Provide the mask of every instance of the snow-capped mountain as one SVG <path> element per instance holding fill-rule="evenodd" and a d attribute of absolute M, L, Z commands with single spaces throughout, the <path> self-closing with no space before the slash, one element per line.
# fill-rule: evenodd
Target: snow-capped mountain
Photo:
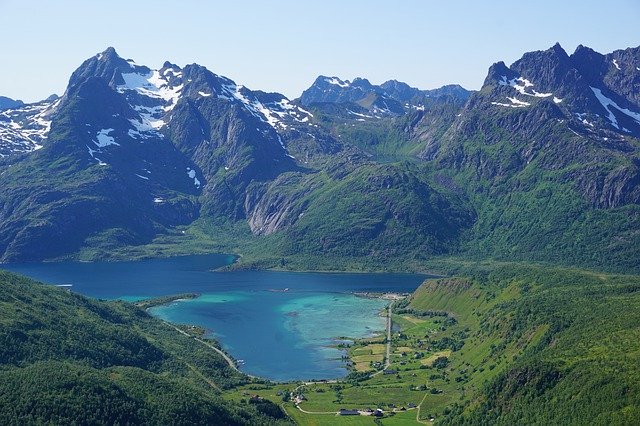
<path fill-rule="evenodd" d="M 564 184 L 568 183 L 595 207 L 608 208 L 640 203 L 640 162 L 638 158 L 638 141 L 640 131 L 640 47 L 603 55 L 581 45 L 570 57 L 560 45 L 556 44 L 548 50 L 527 53 L 508 68 L 502 61 L 492 65 L 481 90 L 473 94 L 444 137 L 427 147 L 420 156 L 426 159 L 436 159 L 443 165 L 459 168 L 471 167 L 478 175 L 491 179 L 509 172 L 534 169 L 560 171 L 554 178 Z M 470 141 L 480 141 L 493 149 L 481 152 Z"/>
<path fill-rule="evenodd" d="M 295 128 L 317 133 L 311 114 L 281 95 L 250 90 L 195 63 L 182 68 L 167 62 L 159 69 L 153 69 L 119 57 L 112 47 L 84 62 L 72 75 L 64 95 L 59 99 L 12 108 L 0 112 L 0 154 L 6 156 L 7 165 L 19 160 L 21 167 L 9 167 L 3 171 L 3 197 L 16 205 L 2 215 L 0 251 L 35 258 L 50 257 L 80 246 L 87 235 L 98 235 L 105 229 L 120 229 L 134 241 L 142 241 L 165 227 L 192 221 L 202 210 L 209 214 L 240 218 L 245 215 L 244 200 L 239 196 L 252 181 L 263 181 L 297 167 L 285 144 Z M 59 241 L 41 245 L 22 244 L 41 232 L 59 235 Z M 34 218 L 33 226 L 22 226 L 24 215 Z M 66 200 L 60 203 L 45 201 L 55 199 Z M 20 158 L 10 154 L 28 154 Z"/>
<path fill-rule="evenodd" d="M 607 133 L 612 132 L 622 135 L 640 135 L 640 49 L 629 49 L 604 55 L 580 45 L 570 57 L 558 43 L 547 51 L 527 53 L 509 68 L 502 61 L 493 65 L 484 84 L 485 92 L 490 89 L 491 105 L 497 108 L 529 108 L 541 102 L 553 103 L 560 116 L 573 131 L 603 138 L 617 137 Z"/>
<path fill-rule="evenodd" d="M 244 110 L 263 123 L 280 132 L 288 130 L 292 126 L 313 127 L 310 113 L 281 94 L 253 91 L 225 77 L 215 74 L 196 64 L 188 65 L 182 68 L 168 62 L 156 70 L 119 57 L 114 48 L 109 48 L 86 61 L 71 76 L 67 90 L 62 99 L 50 99 L 38 103 L 25 105 L 14 101 L 4 103 L 5 110 L 0 113 L 0 155 L 4 156 L 13 153 L 25 153 L 41 148 L 49 133 L 52 118 L 60 102 L 65 102 L 78 85 L 90 78 L 102 78 L 111 88 L 124 97 L 133 111 L 128 111 L 127 119 L 129 123 L 126 134 L 133 140 L 163 137 L 163 130 L 171 119 L 171 113 L 179 102 L 212 96 Z M 109 141 L 106 129 L 99 129 L 95 135 L 101 134 L 101 141 Z M 118 142 L 108 143 L 99 142 L 96 147 L 104 148 L 108 145 L 118 145 Z M 286 149 L 278 136 L 281 148 Z"/>
<path fill-rule="evenodd" d="M 87 76 L 101 77 L 109 81 L 109 85 L 119 93 L 123 94 L 138 116 L 130 120 L 132 128 L 129 133 L 132 138 L 142 138 L 163 135 L 160 131 L 171 120 L 171 113 L 179 102 L 212 97 L 227 102 L 245 110 L 257 119 L 277 130 L 285 130 L 292 123 L 309 123 L 312 114 L 292 103 L 282 95 L 274 93 L 254 92 L 228 78 L 215 74 L 196 64 L 187 65 L 183 68 L 166 61 L 161 69 L 155 70 L 137 64 L 132 60 L 125 60 L 119 57 L 112 47 L 89 59 L 72 75 L 69 86 L 73 87 L 78 81 Z"/>

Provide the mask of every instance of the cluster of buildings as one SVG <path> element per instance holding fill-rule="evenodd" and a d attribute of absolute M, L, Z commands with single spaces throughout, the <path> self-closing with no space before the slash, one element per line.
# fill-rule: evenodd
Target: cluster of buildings
<path fill-rule="evenodd" d="M 337 414 L 341 416 L 364 415 L 370 415 L 378 417 L 382 417 L 385 413 L 380 409 L 373 410 L 369 408 L 368 408 L 364 410 L 350 409 L 340 409 Z"/>

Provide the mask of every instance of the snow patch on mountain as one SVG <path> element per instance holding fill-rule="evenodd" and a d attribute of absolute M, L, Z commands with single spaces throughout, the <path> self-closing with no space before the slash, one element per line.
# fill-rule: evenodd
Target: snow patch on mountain
<path fill-rule="evenodd" d="M 31 104 L 23 105 L 17 108 L 9 109 L 0 112 L 0 158 L 12 154 L 32 152 L 41 148 L 49 133 L 51 125 L 51 118 L 60 102 L 60 99 L 53 101 L 47 101 Z"/>
<path fill-rule="evenodd" d="M 323 80 L 328 83 L 334 85 L 336 85 L 342 88 L 350 87 L 350 83 L 347 81 L 343 81 L 340 79 L 336 77 L 328 77 Z"/>
<path fill-rule="evenodd" d="M 108 164 L 99 158 L 95 156 L 96 153 L 100 153 L 102 151 L 98 150 L 95 150 L 88 146 L 86 146 L 91 157 L 93 159 L 97 162 L 99 166 L 105 166 Z"/>
<path fill-rule="evenodd" d="M 591 122 L 586 119 L 587 113 L 575 113 L 575 114 L 580 121 L 586 126 L 593 127 L 591 128 L 595 127 L 594 123 Z"/>
<path fill-rule="evenodd" d="M 605 96 L 600 89 L 589 86 L 598 100 L 603 107 L 608 113 L 607 117 L 610 122 L 612 126 L 619 130 L 628 131 L 628 129 L 620 129 L 617 119 L 614 114 L 611 108 L 615 108 L 620 112 L 626 115 L 634 120 L 640 125 L 640 114 L 632 111 L 626 108 L 622 108 L 614 101 Z"/>
<path fill-rule="evenodd" d="M 100 148 L 102 148 L 110 145 L 114 145 L 119 146 L 115 139 L 108 135 L 115 129 L 110 128 L 108 129 L 103 129 L 98 132 L 96 136 L 97 141 L 93 142 Z"/>
<path fill-rule="evenodd" d="M 132 104 L 133 109 L 139 114 L 139 119 L 129 119 L 135 130 L 128 131 L 131 137 L 140 137 L 146 139 L 150 137 L 162 137 L 158 130 L 166 124 L 164 116 L 175 107 L 180 98 L 184 85 L 170 85 L 169 79 L 182 78 L 182 72 L 168 68 L 162 74 L 157 70 L 152 70 L 146 73 L 139 72 L 123 73 L 122 77 L 125 83 L 116 87 L 117 91 L 126 95 L 131 91 L 142 97 L 144 101 L 139 104 Z M 129 102 L 137 101 L 133 96 Z"/>
<path fill-rule="evenodd" d="M 535 85 L 525 78 L 519 77 L 508 80 L 506 76 L 501 76 L 501 80 L 498 81 L 498 84 L 504 86 L 510 86 L 523 95 L 537 97 L 549 97 L 553 95 L 552 93 L 541 93 L 531 89 L 531 93 L 527 91 L 527 88 L 531 88 Z"/>
<path fill-rule="evenodd" d="M 223 93 L 218 95 L 219 98 L 231 101 L 239 101 L 255 117 L 268 124 L 276 130 L 286 130 L 288 127 L 287 120 L 293 120 L 302 123 L 306 123 L 314 116 L 309 112 L 292 103 L 284 97 L 277 101 L 266 103 L 261 102 L 252 92 L 243 86 L 230 82 L 222 85 Z"/>
<path fill-rule="evenodd" d="M 507 97 L 507 99 L 512 103 L 492 102 L 490 103 L 493 105 L 506 107 L 519 108 L 530 106 L 530 103 L 523 101 L 520 100 L 514 97 Z"/>
<path fill-rule="evenodd" d="M 520 106 L 530 106 L 530 103 L 523 101 L 516 99 L 518 98 L 512 97 L 507 97 L 507 98 L 512 104 Z"/>
<path fill-rule="evenodd" d="M 125 82 L 124 85 L 117 86 L 117 90 L 121 93 L 127 90 L 133 90 L 144 96 L 164 100 L 168 105 L 165 106 L 166 110 L 172 109 L 175 105 L 180 96 L 183 85 L 175 86 L 170 86 L 166 74 L 162 76 L 158 70 L 153 70 L 146 74 L 141 74 L 136 72 L 132 73 L 123 73 L 122 77 Z M 181 73 L 179 72 L 174 75 L 181 78 Z"/>
<path fill-rule="evenodd" d="M 196 171 L 188 167 L 187 168 L 187 173 L 188 177 L 194 181 L 194 185 L 198 188 L 200 188 L 201 183 L 200 182 L 196 176 Z"/>
<path fill-rule="evenodd" d="M 348 113 L 364 119 L 367 118 L 374 118 L 373 116 L 359 113 L 357 113 L 351 110 L 347 110 Z"/>

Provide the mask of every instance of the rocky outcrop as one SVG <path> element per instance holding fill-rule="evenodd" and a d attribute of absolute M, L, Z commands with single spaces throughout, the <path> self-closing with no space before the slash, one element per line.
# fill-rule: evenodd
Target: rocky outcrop
<path fill-rule="evenodd" d="M 247 221 L 252 232 L 256 235 L 268 235 L 280 230 L 291 226 L 303 215 L 308 203 L 306 196 L 315 188 L 301 184 L 304 176 L 295 174 L 286 174 L 281 176 L 269 185 L 253 184 L 246 192 L 244 208 L 246 213 Z M 284 188 L 293 188 L 293 191 L 280 191 Z"/>
<path fill-rule="evenodd" d="M 600 167 L 590 166 L 569 177 L 575 180 L 575 184 L 577 188 L 595 207 L 608 209 L 619 207 L 630 204 L 640 204 L 640 161 L 636 159 L 630 164 L 617 167 L 612 170 L 604 170 Z"/>

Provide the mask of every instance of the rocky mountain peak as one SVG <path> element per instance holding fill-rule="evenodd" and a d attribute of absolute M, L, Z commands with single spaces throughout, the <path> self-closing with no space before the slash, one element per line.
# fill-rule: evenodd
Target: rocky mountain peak
<path fill-rule="evenodd" d="M 421 95 L 422 92 L 419 89 L 412 87 L 406 83 L 400 81 L 393 79 L 395 80 L 389 80 L 378 86 L 385 91 L 384 92 L 401 102 L 408 102 L 415 97 Z"/>
<path fill-rule="evenodd" d="M 568 55 L 557 42 L 553 47 L 543 51 L 537 51 L 526 53 L 519 60 L 512 64 L 510 68 L 536 84 L 541 88 L 545 90 L 549 90 L 564 85 L 570 84 L 570 81 L 563 81 L 573 67 Z"/>
<path fill-rule="evenodd" d="M 581 44 L 569 58 L 561 45 L 557 44 L 546 50 L 526 53 L 509 68 L 502 62 L 495 63 L 490 68 L 482 90 L 473 96 L 452 128 L 453 139 L 467 140 L 481 132 L 493 144 L 505 139 L 511 146 L 519 146 L 522 161 L 514 167 L 525 167 L 539 152 L 546 156 L 544 167 L 552 169 L 563 167 L 573 161 L 584 163 L 629 153 L 636 151 L 633 147 L 640 134 L 640 109 L 635 102 L 640 81 L 635 80 L 631 64 L 635 63 L 632 57 L 626 56 L 624 60 L 620 50 L 604 56 Z M 633 191 L 624 191 L 629 197 L 617 197 L 616 193 L 624 184 L 635 187 L 637 180 L 637 164 L 633 163 L 616 172 L 600 171 L 611 182 L 598 189 L 586 179 L 578 185 L 580 190 L 594 205 L 613 206 L 634 202 L 638 198 Z M 498 161 L 491 167 L 483 166 L 486 173 L 493 176 L 500 174 Z M 604 157 L 589 157 L 603 147 L 611 151 Z M 500 138 L 495 138 L 496 134 L 482 129 L 501 128 Z M 466 161 L 482 163 L 477 157 Z M 584 172 L 584 176 L 594 177 L 592 172 Z M 459 154 L 453 162 L 461 162 Z"/>
<path fill-rule="evenodd" d="M 518 77 L 518 73 L 510 69 L 503 61 L 499 61 L 490 66 L 487 76 L 483 84 L 483 87 L 488 86 L 494 86 L 498 82 L 505 80 L 510 80 Z"/>
<path fill-rule="evenodd" d="M 368 79 L 359 77 L 356 77 L 351 84 L 352 84 L 353 87 L 359 87 L 365 90 L 374 90 L 377 88 L 376 87 L 372 85 Z"/>
<path fill-rule="evenodd" d="M 562 47 L 559 42 L 556 42 L 549 50 L 553 51 L 555 53 L 560 56 L 568 56 L 566 52 Z"/>
<path fill-rule="evenodd" d="M 118 55 L 116 51 L 113 47 L 109 47 L 104 51 L 84 61 L 73 73 L 69 81 L 68 86 L 70 88 L 78 84 L 87 78 L 92 77 L 99 77 L 107 80 L 113 86 L 124 84 L 121 73 L 132 72 L 139 68 L 143 68 L 143 70 L 148 72 L 148 68 L 144 67 L 137 67 L 133 61 L 124 59 Z"/>
<path fill-rule="evenodd" d="M 168 61 L 165 61 L 162 67 L 162 69 L 169 69 L 180 70 L 180 68 L 179 66 Z"/>
<path fill-rule="evenodd" d="M 597 85 L 606 71 L 607 66 L 605 56 L 588 47 L 581 45 L 579 45 L 570 57 L 571 64 L 586 80 L 590 85 Z"/>

